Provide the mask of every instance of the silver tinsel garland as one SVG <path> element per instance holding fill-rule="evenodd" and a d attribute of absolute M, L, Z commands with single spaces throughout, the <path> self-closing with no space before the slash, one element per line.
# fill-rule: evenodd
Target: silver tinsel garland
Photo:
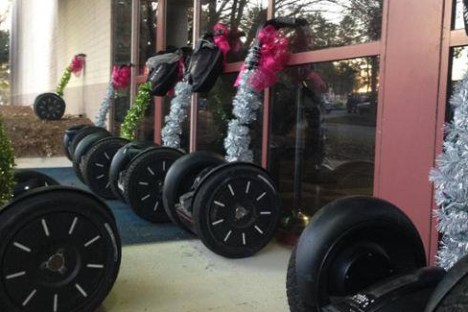
<path fill-rule="evenodd" d="M 446 126 L 446 136 L 444 142 L 444 151 L 437 159 L 437 168 L 433 169 L 430 174 L 430 180 L 434 182 L 435 188 L 435 201 L 440 208 L 434 212 L 439 221 L 438 229 L 442 234 L 442 239 L 437 256 L 437 264 L 445 269 L 450 268 L 462 257 L 468 253 L 468 75 L 465 75 L 464 79 L 457 85 L 454 94 L 450 99 L 450 103 L 454 111 L 454 116 L 452 122 Z"/>
<path fill-rule="evenodd" d="M 225 157 L 227 161 L 240 161 L 253 162 L 253 152 L 248 148 L 251 142 L 249 125 L 256 120 L 257 115 L 257 111 L 262 105 L 261 95 L 257 91 L 250 87 L 249 82 L 251 77 L 255 70 L 255 66 L 252 68 L 247 67 L 241 74 L 238 87 L 237 92 L 233 100 L 233 113 L 236 118 L 230 121 L 228 127 L 228 132 L 224 142 L 226 153 Z M 253 64 L 258 64 L 259 56 L 258 48 L 255 44 L 249 51 L 245 61 L 246 65 Z"/>
<path fill-rule="evenodd" d="M 114 100 L 115 92 L 112 82 L 110 82 L 106 91 L 106 95 L 104 97 L 97 115 L 96 114 L 94 125 L 100 127 L 105 127 L 105 123 L 107 118 L 107 114 L 110 108 L 110 107 Z"/>
<path fill-rule="evenodd" d="M 169 114 L 165 118 L 165 125 L 163 128 L 161 133 L 162 137 L 163 145 L 168 147 L 179 148 L 180 146 L 180 136 L 182 133 L 182 123 L 187 117 L 187 109 L 190 105 L 191 101 L 192 89 L 190 84 L 186 81 L 181 81 L 176 84 L 175 89 L 175 97 L 171 101 L 170 106 L 170 110 Z"/>

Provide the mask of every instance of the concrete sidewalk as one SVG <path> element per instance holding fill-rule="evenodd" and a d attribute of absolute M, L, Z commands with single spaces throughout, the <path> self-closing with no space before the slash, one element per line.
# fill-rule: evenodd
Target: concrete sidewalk
<path fill-rule="evenodd" d="M 48 168 L 67 167 L 71 167 L 72 165 L 71 161 L 67 159 L 64 155 L 63 157 L 55 157 L 33 158 L 15 158 L 16 168 Z"/>

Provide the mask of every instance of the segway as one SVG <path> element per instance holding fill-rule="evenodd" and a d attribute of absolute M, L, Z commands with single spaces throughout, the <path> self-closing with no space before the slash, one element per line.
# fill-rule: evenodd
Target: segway
<path fill-rule="evenodd" d="M 74 57 L 70 65 L 66 69 L 56 89 L 56 93 L 43 93 L 38 95 L 35 99 L 33 106 L 34 111 L 37 117 L 42 120 L 59 120 L 63 117 L 65 110 L 65 102 L 63 99 L 63 95 L 64 89 L 68 83 L 71 77 L 71 73 L 78 74 L 82 69 L 85 63 L 86 54 L 78 54 L 74 56 Z"/>
<path fill-rule="evenodd" d="M 0 306 L 3 311 L 21 312 L 26 311 L 70 311 L 74 312 L 93 311 L 101 304 L 112 288 L 119 271 L 121 256 L 121 244 L 114 217 L 109 208 L 95 196 L 84 191 L 73 188 L 56 185 L 56 181 L 46 175 L 30 170 L 19 170 L 14 173 L 18 182 L 14 199 L 0 209 L 0 233 L 2 241 L 0 245 L 1 272 L 0 295 Z"/>
<path fill-rule="evenodd" d="M 13 198 L 17 197 L 25 192 L 26 192 L 39 187 L 46 187 L 60 184 L 56 180 L 49 176 L 40 172 L 34 170 L 28 169 L 15 169 L 13 172 L 14 176 L 15 184 L 12 192 Z"/>
<path fill-rule="evenodd" d="M 301 236 L 290 258 L 287 277 L 287 293 L 290 310 L 294 312 L 392 312 L 404 311 L 419 312 L 465 311 L 468 306 L 464 291 L 468 288 L 468 257 L 464 257 L 448 272 L 439 267 L 426 267 L 423 244 L 415 227 L 409 219 L 400 209 L 388 202 L 380 199 L 362 196 L 341 198 L 328 204 L 315 214 Z"/>
<path fill-rule="evenodd" d="M 148 141 L 134 141 L 126 144 L 118 150 L 112 159 L 109 169 L 109 177 L 110 187 L 116 198 L 124 202 L 125 200 L 123 193 L 124 186 L 123 185 L 123 179 L 126 173 L 128 166 L 137 154 L 148 148 L 158 146 L 156 143 Z"/>
<path fill-rule="evenodd" d="M 207 152 L 197 152 L 181 157 L 169 170 L 164 187 L 163 195 L 166 211 L 173 221 L 196 234 L 209 249 L 220 255 L 231 258 L 239 258 L 251 256 L 267 245 L 273 237 L 279 221 L 280 211 L 280 199 L 274 183 L 268 172 L 258 165 L 242 161 L 247 156 L 248 152 L 240 157 L 232 157 L 227 150 L 230 162 L 223 160 L 220 156 Z M 308 24 L 302 19 L 279 19 L 268 20 L 258 31 L 257 38 L 246 59 L 246 69 L 248 73 L 243 75 L 251 75 L 260 69 L 262 46 L 266 37 L 265 32 L 269 31 L 270 35 L 282 27 L 300 27 Z M 241 83 L 236 95 L 234 102 L 246 93 L 251 98 L 259 97 L 259 89 L 251 87 L 247 88 Z M 239 128 L 247 128 L 251 120 L 239 120 L 235 126 Z M 229 134 L 224 144 L 231 139 L 237 141 Z M 234 116 L 238 107 L 234 106 Z M 241 81 L 247 78 L 240 76 Z"/>
<path fill-rule="evenodd" d="M 180 148 L 181 123 L 186 117 L 186 111 L 190 103 L 190 98 L 193 92 L 209 92 L 223 68 L 223 53 L 213 41 L 222 33 L 217 35 L 205 35 L 199 43 L 192 55 L 190 51 L 181 49 L 175 53 L 161 54 L 149 59 L 146 64 L 149 68 L 148 80 L 151 95 L 164 95 L 173 87 L 176 95 L 171 102 L 171 110 L 166 119 L 166 126 L 162 129 L 163 146 L 150 146 L 140 142 L 133 143 L 125 147 L 116 156 L 111 166 L 111 186 L 119 197 L 123 197 L 137 215 L 151 222 L 166 222 L 170 220 L 163 206 L 162 193 L 166 174 L 176 160 L 185 154 Z M 179 72 L 180 64 L 184 64 L 184 72 Z M 178 81 L 182 76 L 183 80 Z"/>
<path fill-rule="evenodd" d="M 4 206 L 0 212 L 0 233 L 2 240 L 0 247 L 1 268 L 0 305 L 4 311 L 94 311 L 109 293 L 116 279 L 119 270 L 121 254 L 121 247 L 114 217 L 106 205 L 94 196 L 83 191 L 61 186 L 52 186 L 44 188 L 38 188 L 23 194 Z"/>

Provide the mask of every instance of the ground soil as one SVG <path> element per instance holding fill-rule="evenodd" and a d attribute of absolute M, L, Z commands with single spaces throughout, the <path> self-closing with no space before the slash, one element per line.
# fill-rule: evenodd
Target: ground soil
<path fill-rule="evenodd" d="M 63 141 L 65 130 L 74 125 L 85 124 L 93 124 L 89 119 L 77 116 L 65 115 L 61 120 L 53 121 L 40 120 L 36 116 L 33 111 L 31 106 L 8 106 L 0 105 L 0 118 L 2 118 L 5 128 L 7 134 L 12 143 L 16 158 L 25 157 L 49 157 L 64 156 Z"/>

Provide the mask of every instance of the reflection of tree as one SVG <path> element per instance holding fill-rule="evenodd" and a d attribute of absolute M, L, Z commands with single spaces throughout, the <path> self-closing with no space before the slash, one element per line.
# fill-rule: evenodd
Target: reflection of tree
<path fill-rule="evenodd" d="M 207 23 L 202 25 L 202 29 L 206 31 L 211 31 L 216 23 L 221 22 L 225 23 L 231 28 L 236 27 L 245 32 L 246 36 L 245 46 L 249 46 L 255 37 L 256 29 L 266 18 L 266 9 L 261 2 L 244 0 L 224 0 L 222 1 L 211 0 L 205 1 L 205 5 L 202 15 L 201 21 Z"/>

